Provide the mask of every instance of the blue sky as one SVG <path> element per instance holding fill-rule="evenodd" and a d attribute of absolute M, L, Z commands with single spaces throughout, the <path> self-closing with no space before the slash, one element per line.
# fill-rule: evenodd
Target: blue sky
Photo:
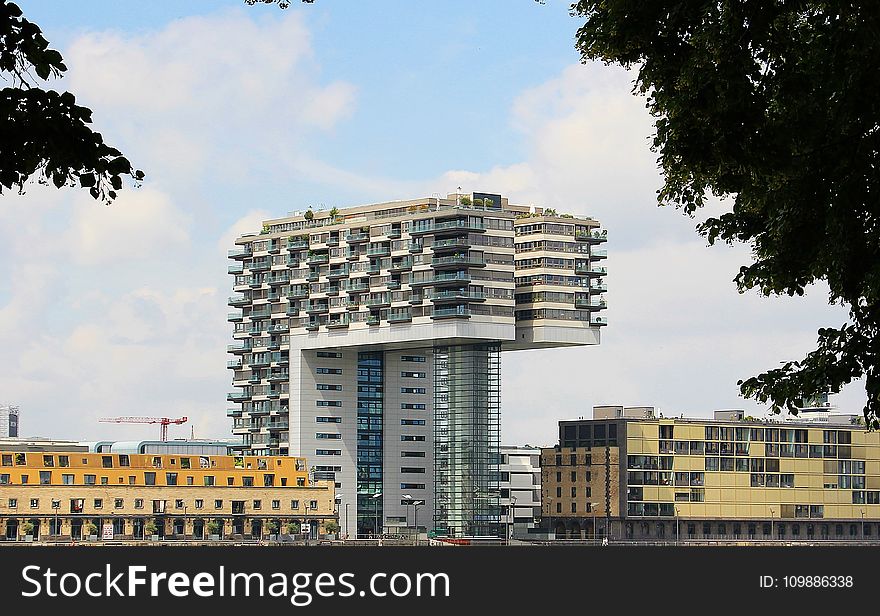
<path fill-rule="evenodd" d="M 148 175 L 141 189 L 126 188 L 114 206 L 98 205 L 80 191 L 29 187 L 26 194 L 0 196 L 0 330 L 1 400 L 20 404 L 24 433 L 74 438 L 151 437 L 153 428 L 95 423 L 104 415 L 188 415 L 197 436 L 228 437 L 225 392 L 231 390 L 225 352 L 231 329 L 225 319 L 230 288 L 225 252 L 238 234 L 258 230 L 260 220 L 312 205 L 333 207 L 464 190 L 502 192 L 516 202 L 595 216 L 609 229 L 608 325 L 601 347 L 508 353 L 503 357 L 503 439 L 510 443 L 553 444 L 556 419 L 588 415 L 590 405 L 614 403 L 657 405 L 669 414 L 705 415 L 718 408 L 762 409 L 737 395 L 736 381 L 810 350 L 819 326 L 845 322 L 845 311 L 827 305 L 821 286 L 796 301 L 738 294 L 730 281 L 749 254 L 743 247 L 709 249 L 693 231 L 694 221 L 654 205 L 660 179 L 648 145 L 652 127 L 641 100 L 631 95 L 631 76 L 620 68 L 581 64 L 572 43 L 577 24 L 564 1 L 440 2 L 318 0 L 314 5 L 246 7 L 242 2 L 19 2 L 64 57 L 70 73 L 51 87 L 69 89 L 94 110 L 95 127 Z M 842 408 L 860 410 L 865 390 L 857 384 L 836 398 Z"/>

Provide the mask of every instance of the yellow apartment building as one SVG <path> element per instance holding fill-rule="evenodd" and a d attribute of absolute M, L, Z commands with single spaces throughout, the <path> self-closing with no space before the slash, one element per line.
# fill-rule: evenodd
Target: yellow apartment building
<path fill-rule="evenodd" d="M 152 534 L 169 539 L 206 539 L 213 534 L 221 538 L 259 538 L 273 533 L 316 536 L 325 532 L 324 523 L 335 519 L 333 483 L 328 481 L 310 482 L 305 459 L 285 456 L 163 455 L 119 453 L 0 451 L 0 537 L 8 540 L 84 539 L 93 532 L 102 538 L 120 540 L 143 539 Z"/>

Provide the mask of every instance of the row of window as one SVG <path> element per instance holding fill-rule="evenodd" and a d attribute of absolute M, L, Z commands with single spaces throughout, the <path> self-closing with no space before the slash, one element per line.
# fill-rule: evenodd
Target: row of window
<path fill-rule="evenodd" d="M 705 426 L 705 441 L 737 441 L 744 442 L 751 441 L 785 443 L 808 443 L 809 430 L 800 428 L 759 428 L 739 427 Z M 852 444 L 852 430 L 823 430 L 823 444 Z M 660 440 L 670 440 L 674 438 L 675 425 L 660 425 Z"/>
<path fill-rule="evenodd" d="M 70 499 L 70 513 L 82 513 L 84 509 L 85 499 Z M 164 513 L 167 501 L 161 500 L 152 500 L 154 513 Z M 106 501 L 113 500 L 113 509 L 125 509 L 125 498 L 115 498 Z M 93 509 L 100 510 L 104 508 L 105 498 L 93 498 L 92 503 Z M 184 510 L 188 507 L 184 499 L 175 499 L 174 508 L 178 510 Z M 144 509 L 145 500 L 140 498 L 134 498 L 134 509 Z M 18 498 L 9 498 L 7 504 L 9 509 L 18 509 Z M 30 498 L 29 503 L 31 509 L 38 509 L 40 505 L 40 498 Z M 252 510 L 262 510 L 262 501 L 255 498 L 252 502 Z M 195 509 L 204 509 L 204 499 L 194 499 L 193 504 Z M 272 510 L 281 510 L 281 499 L 275 499 L 270 504 Z M 214 509 L 224 509 L 224 499 L 214 499 Z M 297 510 L 301 507 L 298 499 L 290 500 L 290 510 Z M 307 505 L 306 509 L 318 509 L 318 500 L 310 500 Z M 60 509 L 60 500 L 52 499 L 52 507 L 55 511 Z M 245 501 L 232 501 L 234 508 L 239 508 L 235 505 L 243 507 Z"/>
<path fill-rule="evenodd" d="M 195 476 L 185 476 L 185 484 L 179 482 L 178 473 L 169 472 L 165 474 L 165 485 L 170 486 L 184 485 L 191 486 L 195 485 Z M 155 472 L 144 472 L 142 485 L 151 486 L 156 486 L 157 475 Z M 40 485 L 53 485 L 51 471 L 39 471 Z M 72 474 L 61 474 L 61 485 L 76 485 L 76 476 Z M 98 485 L 98 476 L 92 474 L 83 474 L 83 485 Z M 263 487 L 270 487 L 275 485 L 275 474 L 265 473 L 263 477 Z M 255 478 L 251 476 L 241 476 L 241 483 L 242 487 L 253 487 Z M 212 475 L 202 476 L 204 486 L 216 486 L 216 477 Z M 11 485 L 11 477 L 9 473 L 0 474 L 0 485 Z M 138 475 L 128 475 L 128 485 L 138 485 Z M 21 474 L 21 485 L 28 485 L 31 477 L 27 474 Z M 110 485 L 110 478 L 106 476 L 100 476 L 100 485 Z M 227 476 L 227 486 L 235 486 L 235 476 Z M 296 480 L 299 487 L 305 486 L 306 478 L 299 476 Z M 287 477 L 281 477 L 281 486 L 287 486 Z M 119 483 L 123 483 L 123 478 L 119 477 Z"/>

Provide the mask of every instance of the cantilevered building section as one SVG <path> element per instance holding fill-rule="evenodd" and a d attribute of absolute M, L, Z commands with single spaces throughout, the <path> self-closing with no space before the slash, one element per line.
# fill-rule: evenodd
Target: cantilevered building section
<path fill-rule="evenodd" d="M 500 416 L 500 355 L 502 351 L 599 343 L 605 270 L 597 264 L 606 254 L 599 247 L 606 239 L 597 221 L 511 204 L 499 195 L 478 193 L 401 201 L 296 215 L 264 222 L 262 233 L 240 237 L 230 254 L 235 296 L 230 297 L 235 342 L 229 348 L 235 390 L 227 399 L 240 405 L 228 411 L 249 455 L 292 455 L 308 457 L 316 478 L 336 481 L 342 533 L 363 535 L 417 526 L 458 536 L 497 534 L 500 521 L 498 479 Z"/>

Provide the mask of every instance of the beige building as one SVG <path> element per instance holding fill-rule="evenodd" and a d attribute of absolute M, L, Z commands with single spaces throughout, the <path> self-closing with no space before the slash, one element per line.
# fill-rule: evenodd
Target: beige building
<path fill-rule="evenodd" d="M 548 527 L 555 529 L 558 536 L 589 536 L 593 533 L 627 539 L 703 539 L 707 538 L 812 540 L 827 539 L 867 541 L 880 539 L 880 436 L 854 422 L 835 420 L 829 412 L 811 414 L 812 421 L 761 421 L 743 417 L 741 412 L 718 412 L 715 419 L 657 417 L 651 408 L 597 407 L 593 420 L 561 421 L 559 446 L 542 451 L 545 509 Z"/>

